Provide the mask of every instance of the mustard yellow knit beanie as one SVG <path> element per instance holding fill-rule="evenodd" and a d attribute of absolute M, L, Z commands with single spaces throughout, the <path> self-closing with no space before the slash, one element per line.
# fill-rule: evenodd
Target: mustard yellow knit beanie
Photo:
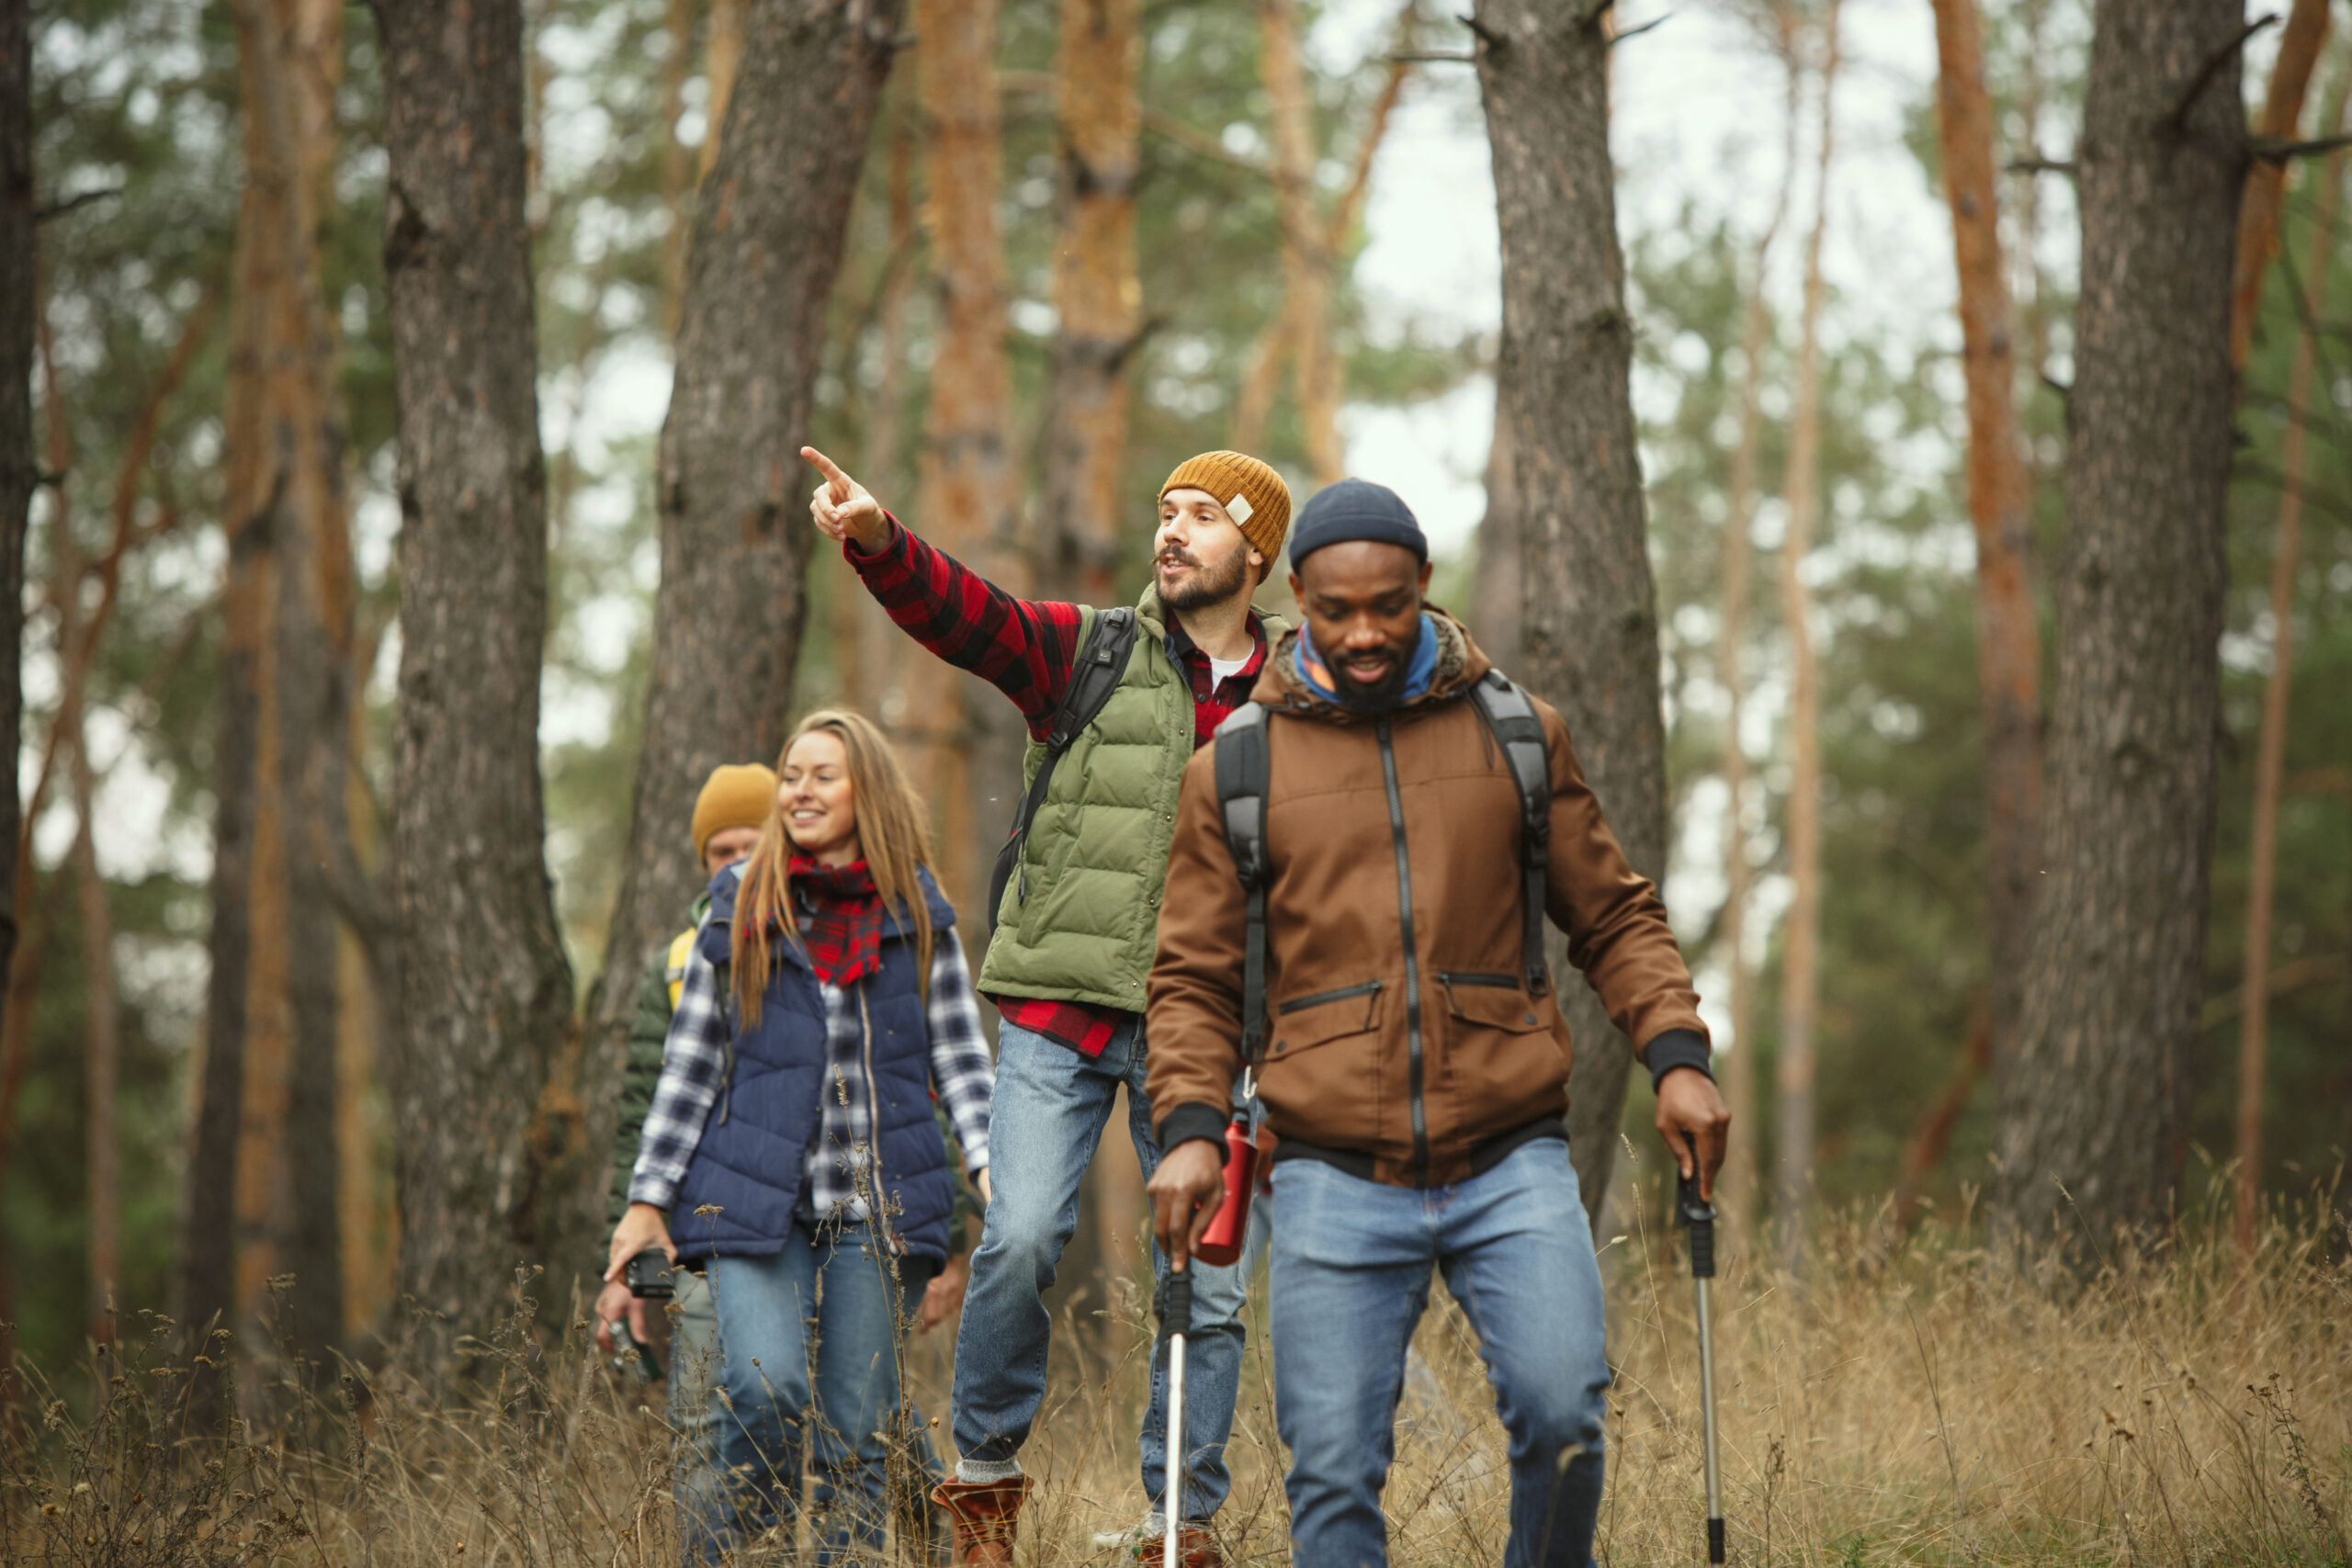
<path fill-rule="evenodd" d="M 698 859 L 703 853 L 710 837 L 722 829 L 740 827 L 763 828 L 775 808 L 778 784 L 775 773 L 763 764 L 721 765 L 713 771 L 697 796 L 692 820 L 692 838 Z"/>
<path fill-rule="evenodd" d="M 1270 465 L 1238 452 L 1219 450 L 1194 456 L 1178 466 L 1159 491 L 1161 498 L 1174 489 L 1199 489 L 1212 495 L 1224 506 L 1251 547 L 1266 559 L 1270 574 L 1287 533 L 1291 513 L 1291 496 L 1285 482 Z"/>

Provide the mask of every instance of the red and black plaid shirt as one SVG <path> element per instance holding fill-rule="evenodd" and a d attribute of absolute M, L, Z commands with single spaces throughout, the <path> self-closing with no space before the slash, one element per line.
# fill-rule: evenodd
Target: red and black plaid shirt
<path fill-rule="evenodd" d="M 891 542 L 871 556 L 845 544 L 844 557 L 893 621 L 935 656 L 992 682 L 1019 707 L 1034 738 L 1043 739 L 1067 687 L 1079 650 L 1081 608 L 1074 604 L 1016 599 L 899 525 L 893 517 Z M 1237 673 L 1215 682 L 1209 658 L 1171 618 L 1167 650 L 1188 676 L 1195 705 L 1194 746 L 1204 744 L 1228 715 L 1248 701 L 1267 653 L 1263 629 L 1252 615 L 1253 652 Z M 1003 1019 L 1093 1056 L 1133 1015 L 1121 1010 L 1040 998 L 991 995 Z"/>

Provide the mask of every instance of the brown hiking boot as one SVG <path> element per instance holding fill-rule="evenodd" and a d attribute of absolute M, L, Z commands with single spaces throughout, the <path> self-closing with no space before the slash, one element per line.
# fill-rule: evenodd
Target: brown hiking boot
<path fill-rule="evenodd" d="M 1188 1522 L 1180 1528 L 1177 1545 L 1177 1561 L 1181 1568 L 1223 1568 L 1222 1553 L 1207 1525 Z M 1166 1560 L 1165 1536 L 1152 1535 L 1138 1540 L 1135 1551 L 1137 1568 L 1159 1568 Z"/>
<path fill-rule="evenodd" d="M 982 1483 L 944 1482 L 932 1492 L 932 1499 L 950 1517 L 953 1537 L 953 1563 L 958 1568 L 1008 1568 L 1012 1562 L 1019 1511 L 1032 1483 L 1030 1477 L 1019 1476 L 1001 1481 Z"/>

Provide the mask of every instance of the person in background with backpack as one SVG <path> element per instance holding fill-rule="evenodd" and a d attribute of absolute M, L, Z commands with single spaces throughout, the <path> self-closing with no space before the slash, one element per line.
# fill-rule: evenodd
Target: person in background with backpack
<path fill-rule="evenodd" d="M 1602 817 L 1557 712 L 1501 680 L 1459 623 L 1423 602 L 1430 572 L 1422 531 L 1393 491 L 1351 479 L 1319 491 L 1302 511 L 1290 554 L 1305 626 L 1277 646 L 1246 707 L 1186 770 L 1149 995 L 1150 1096 L 1164 1158 L 1149 1182 L 1157 1238 L 1182 1264 L 1221 1201 L 1229 1086 L 1250 1047 L 1268 1122 L 1277 1135 L 1269 1300 L 1278 1428 L 1294 1459 L 1286 1483 L 1298 1568 L 1360 1568 L 1388 1557 L 1381 1505 L 1408 1347 L 1436 1269 L 1476 1332 L 1509 1439 L 1511 1493 L 1505 1568 L 1585 1568 L 1601 1494 L 1606 1390 L 1601 1279 L 1566 1139 L 1569 1039 L 1543 960 L 1542 915 L 1568 934 L 1568 953 L 1654 1077 L 1657 1127 L 1680 1169 L 1710 1190 L 1729 1126 L 1692 986 L 1654 886 L 1631 868 Z"/>
<path fill-rule="evenodd" d="M 1024 799 L 998 870 L 994 931 L 978 986 L 1001 1011 L 992 1141 L 995 1190 L 974 1260 L 956 1349 L 952 1428 L 961 1461 L 935 1497 L 953 1517 L 958 1562 L 1008 1563 L 1028 1482 L 1017 1459 L 1043 1400 L 1051 1321 L 1042 1301 L 1078 1218 L 1080 1188 L 1123 1083 L 1128 1088 L 1131 1138 L 1147 1174 L 1159 1163 L 1147 1096 L 1144 1006 L 1180 782 L 1191 754 L 1248 695 L 1285 624 L 1251 604 L 1251 592 L 1271 572 L 1289 525 L 1290 491 L 1269 465 L 1235 452 L 1208 452 L 1180 464 L 1159 491 L 1153 579 L 1132 609 L 1015 599 L 917 537 L 820 452 L 802 448 L 823 477 L 810 512 L 894 621 L 938 657 L 991 681 L 1017 705 L 1030 728 Z M 1185 1404 L 1186 1496 L 1166 1500 L 1166 1344 L 1157 1346 L 1140 1447 L 1148 1515 L 1136 1532 L 1137 1555 L 1159 1562 L 1170 1513 L 1189 1568 L 1214 1568 L 1220 1556 L 1207 1526 L 1231 1487 L 1223 1455 L 1240 1376 L 1243 1280 L 1236 1269 L 1202 1269 L 1196 1285 Z"/>
<path fill-rule="evenodd" d="M 690 1558 L 711 1562 L 770 1527 L 792 1528 L 799 1510 L 802 1455 L 809 1457 L 820 1564 L 879 1557 L 886 1531 L 887 1429 L 900 1408 L 899 1356 L 907 1296 L 946 1261 L 954 1191 L 932 1097 L 947 1106 L 983 1201 L 988 1198 L 990 1066 L 954 919 L 931 874 L 924 812 L 882 733 L 855 713 L 823 710 L 801 721 L 775 769 L 779 783 L 755 849 L 713 881 L 710 909 L 693 944 L 624 1213 L 610 1242 L 608 1281 L 647 1247 L 705 1263 L 724 1365 L 714 1410 L 716 1463 L 686 1465 L 680 1484 Z"/>

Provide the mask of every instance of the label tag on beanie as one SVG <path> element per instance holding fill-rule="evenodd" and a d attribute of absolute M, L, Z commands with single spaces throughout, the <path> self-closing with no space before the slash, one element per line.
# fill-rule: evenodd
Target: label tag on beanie
<path fill-rule="evenodd" d="M 1245 495 L 1237 492 L 1226 505 L 1228 514 L 1237 526 L 1246 524 L 1253 514 L 1254 509 Z"/>

